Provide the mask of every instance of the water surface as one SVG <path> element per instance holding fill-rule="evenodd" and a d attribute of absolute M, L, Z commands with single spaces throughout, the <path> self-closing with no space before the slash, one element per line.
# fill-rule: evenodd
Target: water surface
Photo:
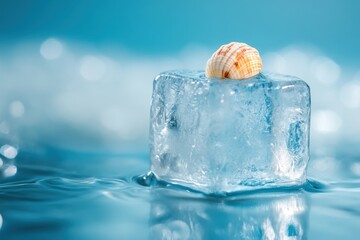
<path fill-rule="evenodd" d="M 321 239 L 354 239 L 360 226 L 360 181 L 348 173 L 342 173 L 346 178 L 334 177 L 335 181 L 326 180 L 319 181 L 313 176 L 302 188 L 241 194 L 225 198 L 211 197 L 166 185 L 142 186 L 136 177 L 147 172 L 149 167 L 148 154 L 130 154 L 82 153 L 51 149 L 40 153 L 20 152 L 15 160 L 3 160 L 2 170 L 11 165 L 16 167 L 15 175 L 3 172 L 0 185 L 0 239 L 7 239 Z M 348 160 L 344 158 L 343 161 L 353 162 L 357 159 Z"/>

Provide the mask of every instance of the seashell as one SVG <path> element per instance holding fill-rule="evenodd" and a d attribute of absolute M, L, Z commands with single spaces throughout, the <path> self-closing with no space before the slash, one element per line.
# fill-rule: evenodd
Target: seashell
<path fill-rule="evenodd" d="M 207 62 L 206 71 L 206 77 L 211 78 L 213 77 L 222 78 L 238 79 L 238 80 L 252 77 L 256 75 L 261 71 L 262 67 L 262 63 L 261 58 L 258 51 L 254 48 L 244 43 L 233 42 L 221 46 L 211 57 Z"/>

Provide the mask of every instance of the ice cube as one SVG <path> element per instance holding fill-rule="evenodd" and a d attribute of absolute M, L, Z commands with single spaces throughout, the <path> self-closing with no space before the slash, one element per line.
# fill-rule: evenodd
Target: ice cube
<path fill-rule="evenodd" d="M 203 71 L 173 71 L 162 73 L 156 77 L 153 84 L 153 95 L 151 108 L 150 129 L 151 171 L 161 179 L 207 193 L 224 193 L 268 187 L 274 187 L 300 185 L 306 180 L 306 168 L 309 158 L 310 89 L 306 83 L 296 77 L 276 74 L 260 74 L 250 79 L 244 80 L 207 79 Z"/>

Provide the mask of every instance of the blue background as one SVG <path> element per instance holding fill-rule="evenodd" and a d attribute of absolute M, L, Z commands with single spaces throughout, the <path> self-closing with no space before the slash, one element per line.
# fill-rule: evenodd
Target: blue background
<path fill-rule="evenodd" d="M 226 42 L 238 40 L 250 43 L 262 51 L 273 51 L 291 43 L 302 43 L 315 45 L 331 57 L 350 64 L 360 64 L 359 56 L 360 50 L 359 44 L 360 36 L 359 26 L 360 20 L 360 4 L 355 1 L 327 1 L 323 0 L 315 1 L 267 1 L 263 0 L 253 1 L 183 1 L 179 2 L 169 1 L 79 1 L 36 1 L 0 1 L 0 34 L 2 41 L 17 41 L 25 39 L 39 39 L 50 36 L 80 40 L 98 47 L 106 48 L 107 44 L 123 46 L 137 52 L 152 54 L 175 52 L 191 43 L 216 47 Z"/>
<path fill-rule="evenodd" d="M 359 3 L 352 1 L 205 1 L 186 1 L 182 2 L 156 1 L 16 1 L 0 1 L 0 86 L 4 92 L 0 111 L 11 132 L 4 139 L 24 148 L 33 148 L 42 145 L 44 140 L 47 144 L 65 148 L 108 149 L 119 151 L 148 151 L 147 139 L 149 103 L 151 99 L 151 81 L 159 72 L 171 69 L 204 69 L 207 60 L 220 45 L 233 41 L 245 42 L 257 48 L 263 57 L 264 70 L 295 75 L 306 80 L 312 90 L 312 141 L 313 149 L 336 149 L 340 151 L 357 151 L 355 147 L 360 141 L 360 128 L 355 120 L 360 117 L 360 58 Z M 10 107 L 13 111 L 20 110 L 17 118 L 7 112 Z M 29 125 L 33 126 L 30 134 Z"/>

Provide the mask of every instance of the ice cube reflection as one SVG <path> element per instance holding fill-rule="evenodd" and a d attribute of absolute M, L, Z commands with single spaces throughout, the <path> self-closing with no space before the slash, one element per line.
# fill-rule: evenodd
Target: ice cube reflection
<path fill-rule="evenodd" d="M 223 201 L 214 199 L 188 199 L 185 202 L 183 199 L 170 196 L 166 190 L 162 189 L 157 189 L 152 191 L 152 199 L 150 215 L 150 239 L 290 239 L 304 239 L 307 235 L 307 225 L 309 214 L 309 202 L 306 196 L 300 192 L 296 192 L 288 194 L 269 194 L 269 196 L 248 196 L 235 200 L 227 200 Z"/>

